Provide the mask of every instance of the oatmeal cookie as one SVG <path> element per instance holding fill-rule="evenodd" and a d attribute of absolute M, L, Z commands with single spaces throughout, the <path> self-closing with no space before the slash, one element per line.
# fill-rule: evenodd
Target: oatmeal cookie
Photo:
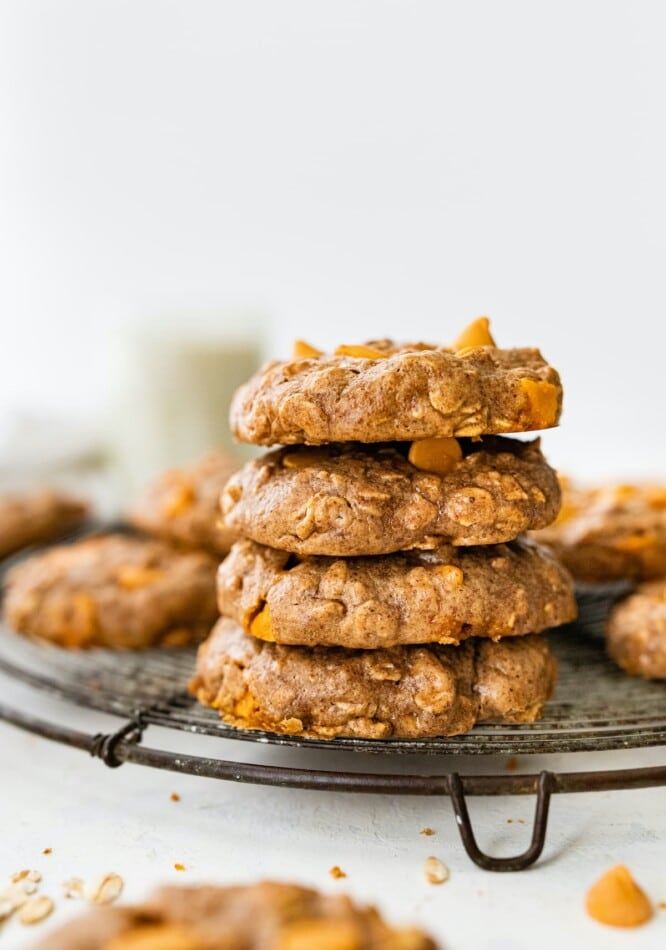
<path fill-rule="evenodd" d="M 615 606 L 610 616 L 607 627 L 607 648 L 610 656 L 622 669 L 631 674 L 656 679 L 666 679 L 666 579 L 644 582 L 631 594 Z"/>
<path fill-rule="evenodd" d="M 223 886 L 215 885 L 171 886 L 159 888 L 144 904 L 100 908 L 68 923 L 41 943 L 42 950 L 325 950 L 436 950 L 436 944 L 423 932 L 414 928 L 398 929 L 388 925 L 374 908 L 357 905 L 347 896 L 322 894 L 312 889 L 286 883 L 262 882 L 252 885 Z"/>
<path fill-rule="evenodd" d="M 399 345 L 384 341 L 360 347 L 342 347 L 337 354 L 269 362 L 234 395 L 230 415 L 232 432 L 239 440 L 260 445 L 344 442 L 385 442 L 530 431 L 557 426 L 561 412 L 562 390 L 559 376 L 536 349 L 499 349 L 490 345 L 466 347 L 457 351 L 425 344 Z"/>
<path fill-rule="evenodd" d="M 223 524 L 219 509 L 220 495 L 225 484 L 240 463 L 221 453 L 211 453 L 189 467 L 170 470 L 160 476 L 130 510 L 128 518 L 131 524 L 143 532 L 190 549 L 204 549 L 219 555 L 226 554 L 235 539 L 235 532 Z"/>
<path fill-rule="evenodd" d="M 471 639 L 456 647 L 436 644 L 373 650 L 302 648 L 262 642 L 245 634 L 235 622 L 223 617 L 199 650 L 196 675 L 190 689 L 203 704 L 217 708 L 225 721 L 239 728 L 327 738 L 353 736 L 373 739 L 432 737 L 462 734 L 481 721 L 530 722 L 538 719 L 555 686 L 556 666 L 545 638 L 535 635 L 499 641 Z"/>
<path fill-rule="evenodd" d="M 613 485 L 586 489 L 574 486 L 563 480 L 563 502 L 560 514 L 553 525 L 536 533 L 535 538 L 549 545 L 578 581 L 598 583 L 624 579 L 640 581 L 666 577 L 666 486 L 657 484 Z"/>
<path fill-rule="evenodd" d="M 0 495 L 0 557 L 4 557 L 31 544 L 45 542 L 62 536 L 82 526 L 89 515 L 89 506 L 85 501 L 59 491 L 45 489 L 31 492 L 14 492 Z"/>
<path fill-rule="evenodd" d="M 570 621 L 576 616 L 571 577 L 550 553 L 523 539 L 501 545 L 465 548 L 442 544 L 430 551 L 415 550 L 374 557 L 341 558 L 297 556 L 244 539 L 236 543 L 218 571 L 218 602 L 221 613 L 234 619 L 248 632 L 264 640 L 303 646 L 338 646 L 367 649 L 414 643 L 458 643 L 472 636 L 495 639 L 532 633 Z"/>
<path fill-rule="evenodd" d="M 107 535 L 55 547 L 26 559 L 7 574 L 4 601 L 4 619 L 15 631 L 71 648 L 100 646 L 123 649 L 137 649 L 156 645 L 179 646 L 204 639 L 217 617 L 215 601 L 215 558 L 200 552 L 181 552 L 159 541 L 139 539 L 122 535 Z"/>
<path fill-rule="evenodd" d="M 527 529 L 545 526 L 555 518 L 561 502 L 557 477 L 542 455 L 538 440 L 527 442 L 491 436 L 479 441 L 431 440 L 432 458 L 410 460 L 424 443 L 401 443 L 370 445 L 351 443 L 279 449 L 249 462 L 230 479 L 221 497 L 225 523 L 240 534 L 266 545 L 302 555 L 352 556 L 384 554 L 416 547 L 434 547 L 442 540 L 461 546 L 494 544 L 511 540 Z M 452 442 L 457 450 L 457 457 L 439 450 L 442 441 L 450 452 Z"/>

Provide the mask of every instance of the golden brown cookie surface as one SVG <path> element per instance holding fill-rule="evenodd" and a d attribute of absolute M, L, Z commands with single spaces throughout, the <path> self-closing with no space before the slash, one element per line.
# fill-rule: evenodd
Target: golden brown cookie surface
<path fill-rule="evenodd" d="M 89 505 L 82 500 L 59 491 L 46 489 L 32 492 L 17 492 L 0 495 L 0 558 L 33 543 L 45 542 L 74 530 L 84 523 L 89 513 Z"/>
<path fill-rule="evenodd" d="M 22 633 L 72 648 L 100 646 L 133 650 L 156 645 L 179 646 L 200 640 L 207 634 L 217 615 L 215 604 L 215 558 L 203 553 L 179 551 L 161 542 L 118 535 L 108 535 L 56 547 L 27 559 L 8 572 L 4 602 L 4 617 L 9 626 Z"/>
<path fill-rule="evenodd" d="M 571 485 L 564 481 L 562 510 L 554 524 L 536 533 L 535 537 L 551 546 L 577 580 L 593 583 L 624 579 L 647 580 L 666 576 L 666 486 L 654 484 L 612 485 L 586 489 Z"/>
<path fill-rule="evenodd" d="M 191 549 L 204 549 L 216 554 L 226 554 L 235 539 L 235 533 L 223 525 L 219 508 L 221 492 L 228 479 L 238 467 L 239 462 L 221 453 L 211 453 L 189 467 L 170 470 L 161 475 L 135 504 L 129 513 L 129 520 L 134 526 L 148 534 Z"/>
<path fill-rule="evenodd" d="M 508 544 L 466 549 L 443 544 L 429 551 L 416 550 L 366 558 L 299 557 L 245 540 L 236 543 L 218 571 L 218 601 L 221 613 L 236 620 L 245 630 L 262 639 L 305 646 L 319 645 L 366 649 L 402 644 L 438 642 L 455 644 L 473 636 L 495 638 L 531 633 L 567 622 L 576 615 L 571 578 L 550 553 L 521 538 Z"/>
<path fill-rule="evenodd" d="M 433 644 L 373 650 L 351 650 L 340 648 L 302 648 L 261 642 L 245 634 L 236 623 L 223 617 L 198 651 L 197 674 L 190 688 L 202 703 L 217 708 L 225 721 L 237 727 L 317 737 L 355 736 L 373 739 L 431 737 L 464 734 L 480 721 L 529 722 L 539 717 L 554 688 L 556 667 L 545 638 L 534 635 L 497 642 L 473 638 L 456 647 Z"/>
<path fill-rule="evenodd" d="M 470 346 L 457 352 L 424 344 L 399 345 L 386 341 L 369 346 L 374 356 L 337 355 L 269 362 L 246 384 L 237 391 L 231 406 L 231 429 L 239 440 L 260 445 L 344 442 L 379 442 L 531 431 L 556 426 L 561 412 L 562 390 L 558 374 L 535 349 L 499 349 L 492 346 Z M 367 347 L 342 349 L 363 352 Z"/>
<path fill-rule="evenodd" d="M 481 441 L 463 440 L 459 459 L 451 461 L 449 471 L 431 471 L 415 465 L 408 459 L 409 444 L 367 446 L 357 443 L 280 449 L 248 463 L 229 480 L 221 498 L 225 522 L 240 534 L 266 545 L 299 554 L 345 556 L 383 554 L 415 547 L 434 547 L 440 539 L 463 546 L 499 543 L 513 539 L 522 531 L 551 523 L 559 510 L 560 492 L 556 474 L 546 463 L 537 441 L 528 443 L 500 437 L 487 437 Z"/>
<path fill-rule="evenodd" d="M 161 887 L 146 903 L 128 907 L 101 908 L 66 925 L 42 943 L 43 950 L 436 950 L 436 944 L 423 932 L 414 928 L 395 928 L 386 923 L 374 908 L 358 905 L 344 895 L 327 896 L 311 889 L 286 883 L 264 882 L 253 885 L 222 886 Z"/>
<path fill-rule="evenodd" d="M 657 679 L 666 679 L 666 579 L 644 582 L 631 594 L 616 605 L 611 613 L 607 627 L 607 648 L 610 656 L 620 667 L 630 674 Z"/>

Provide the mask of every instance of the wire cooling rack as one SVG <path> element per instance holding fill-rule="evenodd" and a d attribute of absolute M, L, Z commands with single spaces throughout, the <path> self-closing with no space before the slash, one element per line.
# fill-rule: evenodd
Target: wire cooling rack
<path fill-rule="evenodd" d="M 0 718 L 31 733 L 87 751 L 113 768 L 128 762 L 224 780 L 318 790 L 416 795 L 449 795 L 462 839 L 470 859 L 486 870 L 520 870 L 537 861 L 545 842 L 550 797 L 553 793 L 648 787 L 666 784 L 666 767 L 561 773 L 478 775 L 461 776 L 451 767 L 456 755 L 521 755 L 603 751 L 666 745 L 666 685 L 622 674 L 606 657 L 600 633 L 612 601 L 624 591 L 616 586 L 609 588 L 586 588 L 579 591 L 580 621 L 548 635 L 560 669 L 557 691 L 540 722 L 527 724 L 482 724 L 465 736 L 422 740 L 311 739 L 256 731 L 239 731 L 223 724 L 215 712 L 199 705 L 185 689 L 194 668 L 194 650 L 149 650 L 129 653 L 107 650 L 71 651 L 19 637 L 4 627 L 0 627 L 0 675 L 24 684 L 38 695 L 50 695 L 77 706 L 117 716 L 123 721 L 115 732 L 102 735 L 73 730 L 0 702 Z M 426 755 L 446 766 L 446 771 L 429 775 L 388 774 L 290 767 L 191 755 L 187 749 L 187 736 L 193 734 L 280 747 L 366 753 L 385 756 Z M 486 855 L 477 845 L 466 805 L 466 795 L 531 794 L 537 795 L 531 845 L 521 854 L 504 859 Z M 182 750 L 177 752 L 145 746 L 144 737 L 150 725 L 172 730 Z"/>

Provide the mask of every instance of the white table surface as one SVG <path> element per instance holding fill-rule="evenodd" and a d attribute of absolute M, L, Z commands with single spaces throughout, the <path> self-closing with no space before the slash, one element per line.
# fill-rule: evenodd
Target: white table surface
<path fill-rule="evenodd" d="M 42 891 L 57 900 L 51 920 L 29 929 L 12 920 L 0 933 L 0 948 L 28 948 L 50 928 L 83 911 L 83 904 L 62 898 L 61 883 L 72 875 L 88 880 L 114 870 L 125 880 L 124 900 L 141 900 L 158 882 L 239 882 L 268 878 L 296 881 L 377 904 L 393 922 L 416 922 L 430 930 L 447 950 L 496 950 L 575 947 L 602 949 L 666 947 L 666 911 L 658 909 L 652 923 L 631 931 L 614 930 L 591 921 L 584 912 L 584 895 L 589 885 L 611 864 L 626 863 L 655 902 L 666 901 L 666 788 L 553 796 L 546 851 L 534 869 L 518 873 L 486 873 L 473 865 L 463 851 L 448 800 L 314 792 L 245 786 L 127 765 L 113 771 L 82 753 L 0 724 L 2 775 L 0 779 L 0 883 L 21 868 L 37 868 L 43 875 Z M 195 754 L 251 757 L 322 768 L 350 765 L 361 770 L 504 771 L 505 757 L 415 760 L 321 752 L 262 750 L 248 744 L 176 734 L 177 741 Z M 526 846 L 533 809 L 533 797 L 470 799 L 471 816 L 481 847 L 496 855 L 521 851 Z M 550 757 L 523 757 L 519 770 L 613 768 L 665 763 L 666 749 Z M 13 683 L 2 692 L 2 700 L 85 730 L 106 730 L 118 722 L 31 694 Z M 450 880 L 440 887 L 426 883 L 421 867 L 429 854 L 439 856 L 450 868 Z M 143 741 L 155 747 L 173 740 L 164 731 L 149 728 Z M 347 873 L 347 879 L 334 881 L 327 872 L 336 863 Z M 427 825 L 437 832 L 430 838 L 418 833 Z M 170 800 L 172 791 L 182 796 L 177 804 Z M 185 872 L 173 869 L 176 862 L 186 865 Z"/>

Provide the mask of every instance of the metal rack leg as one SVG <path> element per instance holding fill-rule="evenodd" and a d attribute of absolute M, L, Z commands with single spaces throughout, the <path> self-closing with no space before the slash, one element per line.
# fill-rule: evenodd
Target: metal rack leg
<path fill-rule="evenodd" d="M 482 869 L 490 871 L 517 871 L 525 869 L 536 862 L 543 850 L 546 834 L 551 793 L 554 787 L 552 773 L 543 770 L 539 775 L 537 786 L 537 798 L 532 836 L 529 847 L 521 854 L 504 858 L 498 858 L 485 854 L 478 846 L 472 827 L 467 805 L 462 781 L 458 773 L 452 773 L 449 778 L 449 789 L 457 823 L 463 844 L 470 859 Z"/>

